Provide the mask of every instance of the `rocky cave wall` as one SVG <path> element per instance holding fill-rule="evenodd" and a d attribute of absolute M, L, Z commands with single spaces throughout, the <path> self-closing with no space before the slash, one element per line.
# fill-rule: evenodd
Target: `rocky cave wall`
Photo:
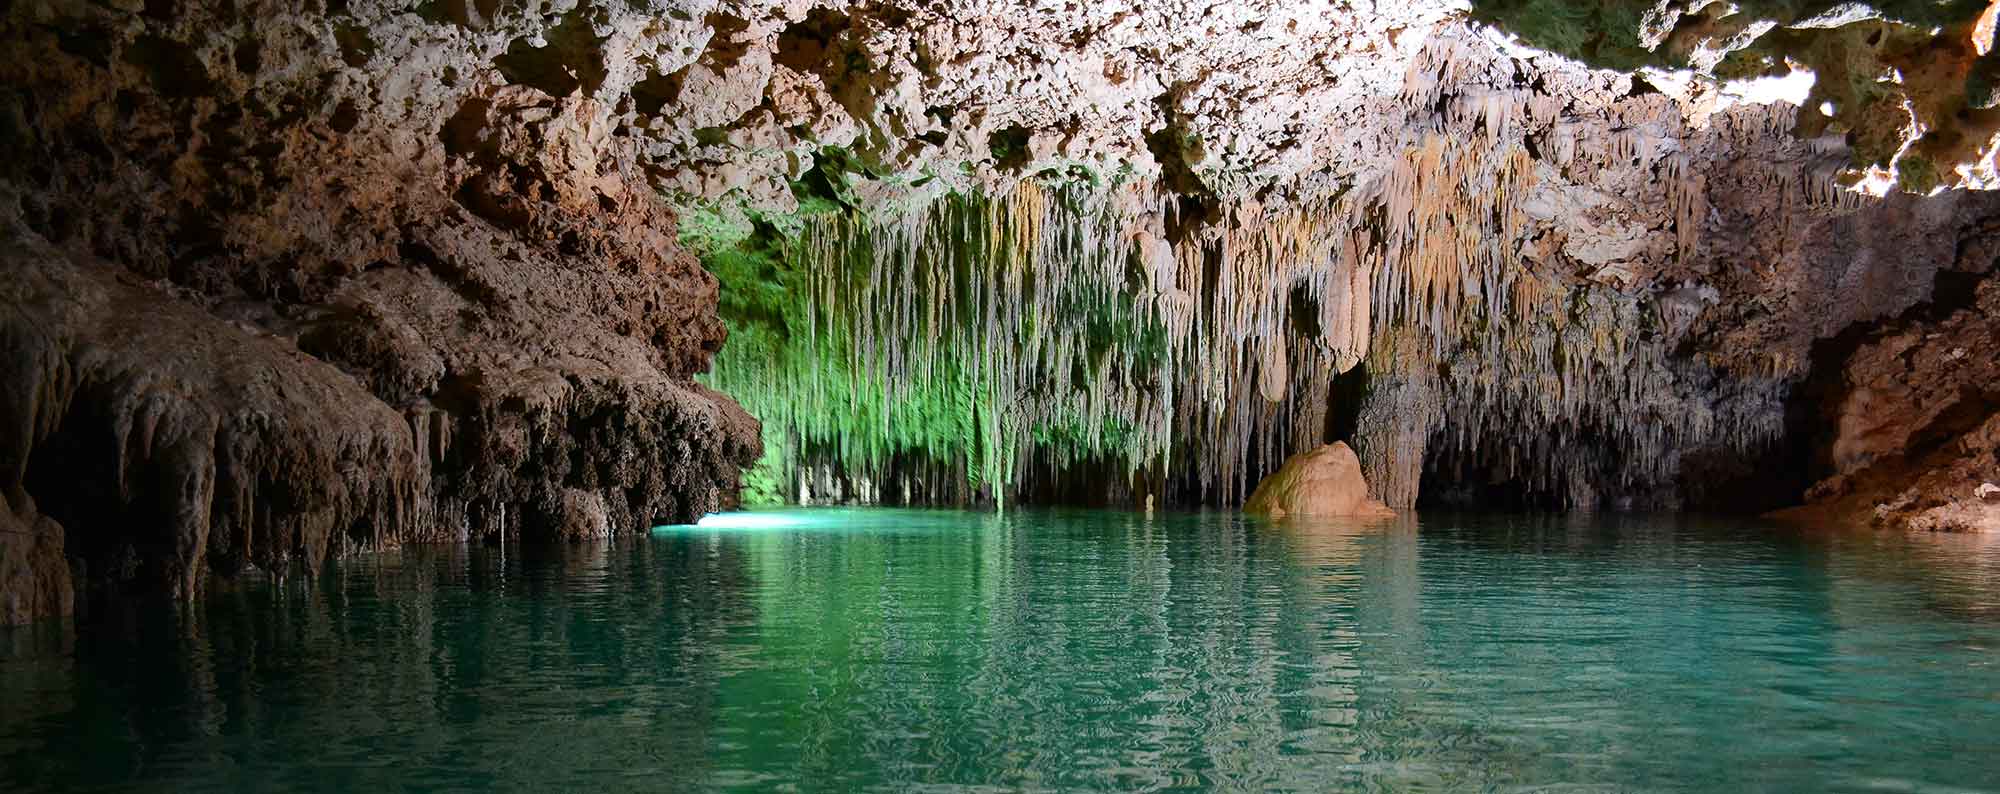
<path fill-rule="evenodd" d="M 1802 390 L 1813 417 L 1832 431 L 1818 434 L 1811 450 L 1815 470 L 1829 473 L 1808 491 L 1809 503 L 1781 513 L 1805 521 L 1836 521 L 1862 516 L 1879 525 L 1915 530 L 1990 531 L 2000 527 L 2000 486 L 1993 482 L 2000 459 L 2000 346 L 2000 279 L 1958 279 L 1949 295 L 1876 326 L 1855 329 L 1841 343 L 1843 356 Z"/>
<path fill-rule="evenodd" d="M 1995 467 L 1983 435 L 1993 399 L 1949 339 L 1987 327 L 1990 286 L 1996 225 L 1993 178 L 1992 3 L 1430 0 L 1390 4 L 1173 1 L 1142 6 L 638 0 L 310 0 L 255 2 L 14 0 L 0 6 L 0 207 L 7 278 L 1 290 L 0 593 L 9 622 L 65 611 L 71 589 L 159 588 L 190 598 L 214 572 L 315 570 L 328 555 L 430 539 L 595 536 L 693 516 L 731 500 L 742 468 L 775 441 L 797 485 L 812 467 L 836 481 L 959 500 L 1048 491 L 1055 473 L 1123 499 L 1231 502 L 1288 452 L 1346 435 L 1391 503 L 1521 492 L 1556 506 L 1722 506 L 1741 497 L 1719 485 L 1796 460 L 1830 510 L 1974 516 L 1958 493 Z M 712 382 L 752 404 L 765 427 L 694 378 L 722 350 Z M 1794 105 L 1751 96 L 1817 75 Z M 1921 431 L 1882 432 L 1899 417 L 1924 417 Z"/>
<path fill-rule="evenodd" d="M 563 86 L 576 78 L 625 92 L 639 71 L 590 29 L 508 8 L 511 28 L 464 17 L 500 12 L 485 4 L 302 3 L 7 3 L 0 29 L 10 55 L 0 67 L 0 203 L 6 279 L 0 285 L 0 483 L 9 505 L 0 534 L 0 616 L 6 623 L 69 612 L 68 591 L 162 590 L 192 598 L 210 574 L 315 572 L 330 555 L 421 541 L 603 536 L 693 518 L 732 501 L 739 467 L 757 458 L 756 424 L 733 403 L 692 381 L 723 340 L 714 279 L 672 241 L 676 217 L 650 184 L 609 103 Z"/>
<path fill-rule="evenodd" d="M 1758 7 L 1719 23 L 1715 4 L 1661 4 L 1614 31 L 1616 2 L 1572 22 L 1632 43 L 1621 55 L 1579 40 L 1542 52 L 1507 34 L 1534 21 L 1509 4 L 1404 4 L 1372 12 L 1210 5 L 1120 16 L 1103 26 L 1090 13 L 946 18 L 915 7 L 866 5 L 745 32 L 731 69 L 696 61 L 681 76 L 719 81 L 748 110 L 679 161 L 684 179 L 728 160 L 729 190 L 710 195 L 689 238 L 726 282 L 725 314 L 739 330 L 712 381 L 767 421 L 759 491 L 778 498 L 1036 499 L 1079 479 L 1123 502 L 1234 503 L 1285 455 L 1348 434 L 1392 504 L 1431 499 L 1552 507 L 1771 509 L 1824 473 L 1801 452 L 1815 442 L 1794 395 L 1837 335 L 1933 301 L 1940 274 L 1988 274 L 1995 205 L 1983 187 L 1993 151 L 1975 95 L 1992 36 L 1986 8 L 1861 10 L 1834 20 L 1807 6 Z M 783 65 L 800 42 L 841 58 L 800 82 Z M 770 151 L 786 151 L 783 169 L 751 167 Z M 1754 97 L 1774 84 L 1794 90 L 1786 102 Z M 963 41 L 937 31 L 981 27 Z"/>

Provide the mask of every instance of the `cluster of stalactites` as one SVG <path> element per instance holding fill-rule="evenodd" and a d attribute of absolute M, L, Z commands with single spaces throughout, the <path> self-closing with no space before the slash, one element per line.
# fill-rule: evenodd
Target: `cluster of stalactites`
<path fill-rule="evenodd" d="M 1708 160 L 1697 160 L 1688 133 L 1564 118 L 1561 101 L 1524 90 L 1448 90 L 1468 78 L 1448 51 L 1432 57 L 1434 78 L 1405 86 L 1410 103 L 1440 109 L 1380 177 L 1325 201 L 1276 207 L 1239 199 L 1183 217 L 1184 200 L 1144 183 L 1095 188 L 1024 181 L 1004 195 L 951 196 L 887 220 L 832 213 L 811 219 L 788 257 L 807 276 L 808 310 L 793 330 L 808 354 L 743 367 L 720 361 L 715 382 L 778 430 L 766 436 L 783 469 L 794 473 L 805 449 L 860 477 L 910 476 L 892 464 L 915 454 L 929 471 L 962 472 L 1000 499 L 1035 473 L 1026 461 L 1122 461 L 1130 477 L 1192 482 L 1203 502 L 1233 503 L 1289 453 L 1324 442 L 1333 378 L 1365 361 L 1406 400 L 1439 402 L 1363 415 L 1395 418 L 1395 438 L 1419 449 L 1398 459 L 1406 470 L 1428 444 L 1454 458 L 1588 501 L 1552 460 L 1587 445 L 1608 462 L 1591 476 L 1629 483 L 1668 478 L 1680 451 L 1708 444 L 1750 445 L 1776 433 L 1767 417 L 1732 414 L 1702 403 L 1697 386 L 1717 376 L 1669 356 L 1659 323 L 1642 298 L 1582 283 L 1523 260 L 1522 247 L 1534 224 L 1522 207 L 1545 173 L 1579 181 L 1611 169 L 1637 169 L 1662 184 L 1679 264 L 1694 260 L 1711 217 Z M 1792 111 L 1774 108 L 1721 118 L 1712 134 L 1735 148 L 1771 147 Z M 1853 199 L 1828 189 L 1832 174 L 1765 169 L 1798 200 L 1839 211 Z M 1402 470 L 1391 489 L 1414 500 L 1416 474 Z"/>
<path fill-rule="evenodd" d="M 804 277 L 805 317 L 793 319 L 792 344 L 804 354 L 749 366 L 721 360 L 714 382 L 779 430 L 766 438 L 793 481 L 806 449 L 838 458 L 850 476 L 880 479 L 910 455 L 967 464 L 938 470 L 970 472 L 1001 498 L 1029 478 L 1031 451 L 1064 460 L 1122 460 L 1130 476 L 1190 481 L 1205 501 L 1234 502 L 1289 452 L 1323 442 L 1333 377 L 1361 363 L 1378 328 L 1401 324 L 1423 329 L 1433 358 L 1455 344 L 1465 322 L 1496 325 L 1524 311 L 1516 241 L 1526 221 L 1515 203 L 1535 178 L 1525 151 L 1481 137 L 1455 142 L 1434 134 L 1412 149 L 1380 186 L 1312 206 L 1270 210 L 1246 201 L 1203 219 L 1177 217 L 1176 202 L 1135 184 L 1104 190 L 1026 182 L 998 197 L 951 197 L 885 221 L 832 213 L 812 219 L 786 255 Z"/>
<path fill-rule="evenodd" d="M 1588 121 L 1560 120 L 1533 96 L 1513 103 L 1496 92 L 1443 97 L 1442 133 L 1428 133 L 1379 184 L 1386 241 L 1375 287 L 1378 344 L 1369 352 L 1370 382 L 1356 430 L 1371 483 L 1393 505 L 1413 505 L 1423 466 L 1446 467 L 1445 481 L 1487 479 L 1579 509 L 1637 493 L 1670 494 L 1684 453 L 1698 449 L 1752 450 L 1780 435 L 1786 372 L 1725 374 L 1671 353 L 1689 318 L 1672 318 L 1665 302 L 1565 278 L 1515 256 L 1525 226 L 1514 198 L 1533 188 L 1535 165 L 1580 180 L 1621 168 L 1650 173 L 1665 195 L 1678 265 L 1696 265 L 1709 226 L 1717 221 L 1709 199 L 1712 179 L 1779 195 L 1785 222 L 1854 211 L 1862 197 L 1837 187 L 1841 153 L 1817 140 L 1800 144 L 1788 136 L 1796 109 L 1786 106 L 1751 108 L 1719 117 L 1698 143 L 1687 129 L 1595 128 Z M 1506 145 L 1516 127 L 1540 155 L 1535 161 Z M 1720 163 L 1696 155 L 1717 144 L 1746 155 Z"/>
<path fill-rule="evenodd" d="M 1458 329 L 1470 321 L 1497 327 L 1525 307 L 1516 283 L 1521 273 L 1518 243 L 1527 221 L 1518 199 L 1534 184 L 1534 170 L 1526 152 L 1516 147 L 1492 148 L 1478 140 L 1454 142 L 1440 135 L 1426 135 L 1420 145 L 1406 154 L 1379 184 L 1378 204 L 1383 245 L 1375 252 L 1383 260 L 1373 286 L 1382 326 L 1408 324 L 1426 332 L 1434 356 L 1458 341 Z"/>
<path fill-rule="evenodd" d="M 1681 453 L 1699 448 L 1751 449 L 1781 434 L 1783 381 L 1766 378 L 1744 379 L 1733 391 L 1716 388 L 1720 375 L 1694 359 L 1672 357 L 1666 337 L 1648 331 L 1655 322 L 1634 299 L 1598 286 L 1553 296 L 1542 310 L 1516 319 L 1502 332 L 1470 336 L 1443 359 L 1430 359 L 1427 351 L 1400 351 L 1383 356 L 1383 381 L 1402 390 L 1383 396 L 1399 403 L 1390 409 L 1363 413 L 1362 444 L 1377 440 L 1417 446 L 1419 461 L 1398 450 L 1388 455 L 1402 465 L 1379 467 L 1386 488 L 1405 505 L 1414 501 L 1418 466 L 1448 467 L 1446 480 L 1511 483 L 1517 493 L 1538 494 L 1564 507 L 1590 509 L 1617 495 L 1666 493 L 1678 477 Z M 1377 427 L 1369 423 L 1370 412 L 1404 420 Z"/>
<path fill-rule="evenodd" d="M 968 460 L 961 468 L 1000 497 L 1027 484 L 1029 459 L 1122 461 L 1131 477 L 1192 479 L 1207 500 L 1234 501 L 1291 446 L 1318 441 L 1332 375 L 1356 366 L 1368 344 L 1375 244 L 1344 205 L 1271 215 L 1247 206 L 1217 224 L 1184 224 L 1164 198 L 1136 185 L 1104 191 L 1028 183 L 995 197 L 950 197 L 892 220 L 867 221 L 839 214 L 813 218 L 788 252 L 788 265 L 803 274 L 804 316 L 789 319 L 788 353 L 762 362 L 724 354 L 711 381 L 782 432 L 766 434 L 781 471 L 794 481 L 806 450 L 838 457 L 850 478 L 888 477 L 899 459 Z M 1311 306 L 1307 317 L 1292 317 L 1298 299 Z M 1169 239 L 1169 226 L 1199 230 Z"/>

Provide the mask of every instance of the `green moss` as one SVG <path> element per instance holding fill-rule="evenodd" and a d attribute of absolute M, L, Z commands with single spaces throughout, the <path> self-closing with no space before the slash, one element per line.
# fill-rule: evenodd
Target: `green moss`
<path fill-rule="evenodd" d="M 677 207 L 679 218 L 677 234 L 680 243 L 704 256 L 748 238 L 754 228 L 748 214 L 739 208 L 725 205 L 690 203 Z"/>

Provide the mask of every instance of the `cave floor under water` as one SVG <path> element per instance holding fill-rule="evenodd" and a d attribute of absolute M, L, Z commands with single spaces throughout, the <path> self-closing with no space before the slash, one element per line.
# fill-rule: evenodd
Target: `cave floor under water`
<path fill-rule="evenodd" d="M 420 547 L 343 562 L 313 584 L 235 586 L 182 611 L 143 608 L 0 637 L 0 789 L 877 791 L 1438 789 L 1584 786 L 1597 790 L 1993 790 L 2000 785 L 2000 537 L 1813 532 L 1690 517 L 1421 516 L 1378 523 L 1270 524 L 1233 515 L 823 509 L 732 514 L 618 543 L 525 553 L 517 548 Z"/>

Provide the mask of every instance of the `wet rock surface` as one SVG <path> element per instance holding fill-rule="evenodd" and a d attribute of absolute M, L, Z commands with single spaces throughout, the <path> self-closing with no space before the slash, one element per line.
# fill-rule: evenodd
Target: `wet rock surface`
<path fill-rule="evenodd" d="M 74 586 L 64 547 L 64 529 L 52 520 L 35 514 L 30 504 L 0 512 L 0 625 L 18 625 L 44 618 L 69 617 L 74 609 Z"/>

